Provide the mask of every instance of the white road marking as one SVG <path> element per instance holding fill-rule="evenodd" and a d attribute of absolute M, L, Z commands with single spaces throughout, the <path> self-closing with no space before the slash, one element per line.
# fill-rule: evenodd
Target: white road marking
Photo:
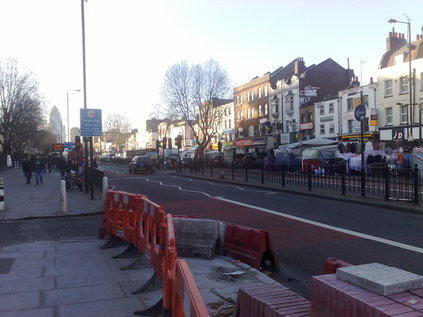
<path fill-rule="evenodd" d="M 228 199 L 221 197 L 213 197 L 219 200 L 231 203 L 245 207 L 256 209 L 261 211 L 282 217 L 288 218 L 320 227 L 331 230 L 354 236 L 361 238 L 370 240 L 381 243 L 400 248 L 418 253 L 423 254 L 423 248 L 413 246 L 390 240 L 366 234 L 350 230 L 337 227 L 314 221 L 306 219 L 279 212 L 265 208 L 259 207 Z"/>

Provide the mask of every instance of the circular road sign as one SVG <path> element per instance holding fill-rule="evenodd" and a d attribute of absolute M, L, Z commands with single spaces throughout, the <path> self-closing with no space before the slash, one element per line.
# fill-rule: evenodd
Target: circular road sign
<path fill-rule="evenodd" d="M 357 105 L 354 112 L 355 119 L 358 121 L 363 121 L 366 115 L 366 111 L 365 106 L 361 105 Z"/>

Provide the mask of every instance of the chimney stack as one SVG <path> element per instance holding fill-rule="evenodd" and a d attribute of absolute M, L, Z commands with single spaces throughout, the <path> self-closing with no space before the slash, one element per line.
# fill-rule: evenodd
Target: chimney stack
<path fill-rule="evenodd" d="M 395 32 L 395 30 L 393 27 L 392 32 L 389 32 L 389 36 L 386 41 L 386 48 L 388 52 L 390 51 L 394 51 L 400 48 L 405 45 L 406 45 L 406 41 L 403 34 Z"/>
<path fill-rule="evenodd" d="M 294 74 L 296 74 L 298 75 L 304 72 L 305 70 L 305 65 L 302 57 L 298 57 L 295 61 L 294 64 Z"/>

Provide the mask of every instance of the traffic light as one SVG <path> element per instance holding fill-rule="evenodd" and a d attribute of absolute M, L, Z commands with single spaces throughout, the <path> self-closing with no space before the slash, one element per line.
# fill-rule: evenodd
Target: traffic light
<path fill-rule="evenodd" d="M 158 151 L 160 147 L 160 142 L 157 138 L 156 143 L 156 150 Z"/>
<path fill-rule="evenodd" d="M 220 140 L 218 143 L 218 151 L 221 152 L 222 150 L 222 143 Z"/>
<path fill-rule="evenodd" d="M 75 144 L 80 144 L 81 142 L 80 136 L 75 136 Z"/>
<path fill-rule="evenodd" d="M 168 146 L 171 150 L 172 146 L 172 139 L 170 138 L 168 138 Z"/>
<path fill-rule="evenodd" d="M 162 148 L 165 149 L 166 149 L 167 139 L 166 137 L 163 137 L 162 142 Z"/>

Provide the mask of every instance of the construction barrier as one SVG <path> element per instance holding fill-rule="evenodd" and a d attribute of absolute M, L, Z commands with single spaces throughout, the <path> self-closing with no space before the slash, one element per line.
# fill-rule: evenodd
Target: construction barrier
<path fill-rule="evenodd" d="M 336 273 L 337 268 L 352 266 L 352 264 L 346 262 L 332 257 L 328 257 L 325 261 L 324 265 L 323 274 L 332 274 Z"/>
<path fill-rule="evenodd" d="M 175 285 L 173 303 L 172 317 L 180 317 L 184 316 L 189 317 L 204 317 L 209 316 L 205 305 L 186 261 L 182 260 L 176 260 Z"/>
<path fill-rule="evenodd" d="M 176 285 L 177 274 L 176 257 L 177 259 L 176 245 L 172 215 L 165 213 L 162 207 L 151 201 L 145 196 L 116 191 L 108 191 L 105 196 L 103 221 L 100 231 L 111 236 L 111 239 L 128 242 L 131 248 L 137 247 L 146 262 L 152 266 L 155 272 L 152 278 L 133 294 L 141 292 L 153 284 L 158 278 L 162 278 L 163 300 L 158 302 L 163 308 L 173 312 L 173 316 L 177 316 L 173 305 L 180 302 L 175 297 L 183 300 L 182 305 L 177 308 L 184 316 L 209 316 L 190 272 L 186 264 L 180 268 L 178 289 Z M 188 314 L 185 309 L 191 310 L 192 306 L 196 312 L 198 306 L 201 314 L 195 315 Z M 177 290 L 185 289 L 189 291 L 189 299 L 185 293 L 177 294 Z M 192 304 L 188 307 L 184 301 L 190 299 Z"/>
<path fill-rule="evenodd" d="M 276 266 L 269 236 L 267 232 L 262 230 L 257 229 L 231 223 L 226 223 L 225 235 L 224 237 L 223 250 L 224 254 L 230 255 L 235 258 L 257 269 L 260 269 L 266 260 L 270 261 L 272 267 Z"/>

